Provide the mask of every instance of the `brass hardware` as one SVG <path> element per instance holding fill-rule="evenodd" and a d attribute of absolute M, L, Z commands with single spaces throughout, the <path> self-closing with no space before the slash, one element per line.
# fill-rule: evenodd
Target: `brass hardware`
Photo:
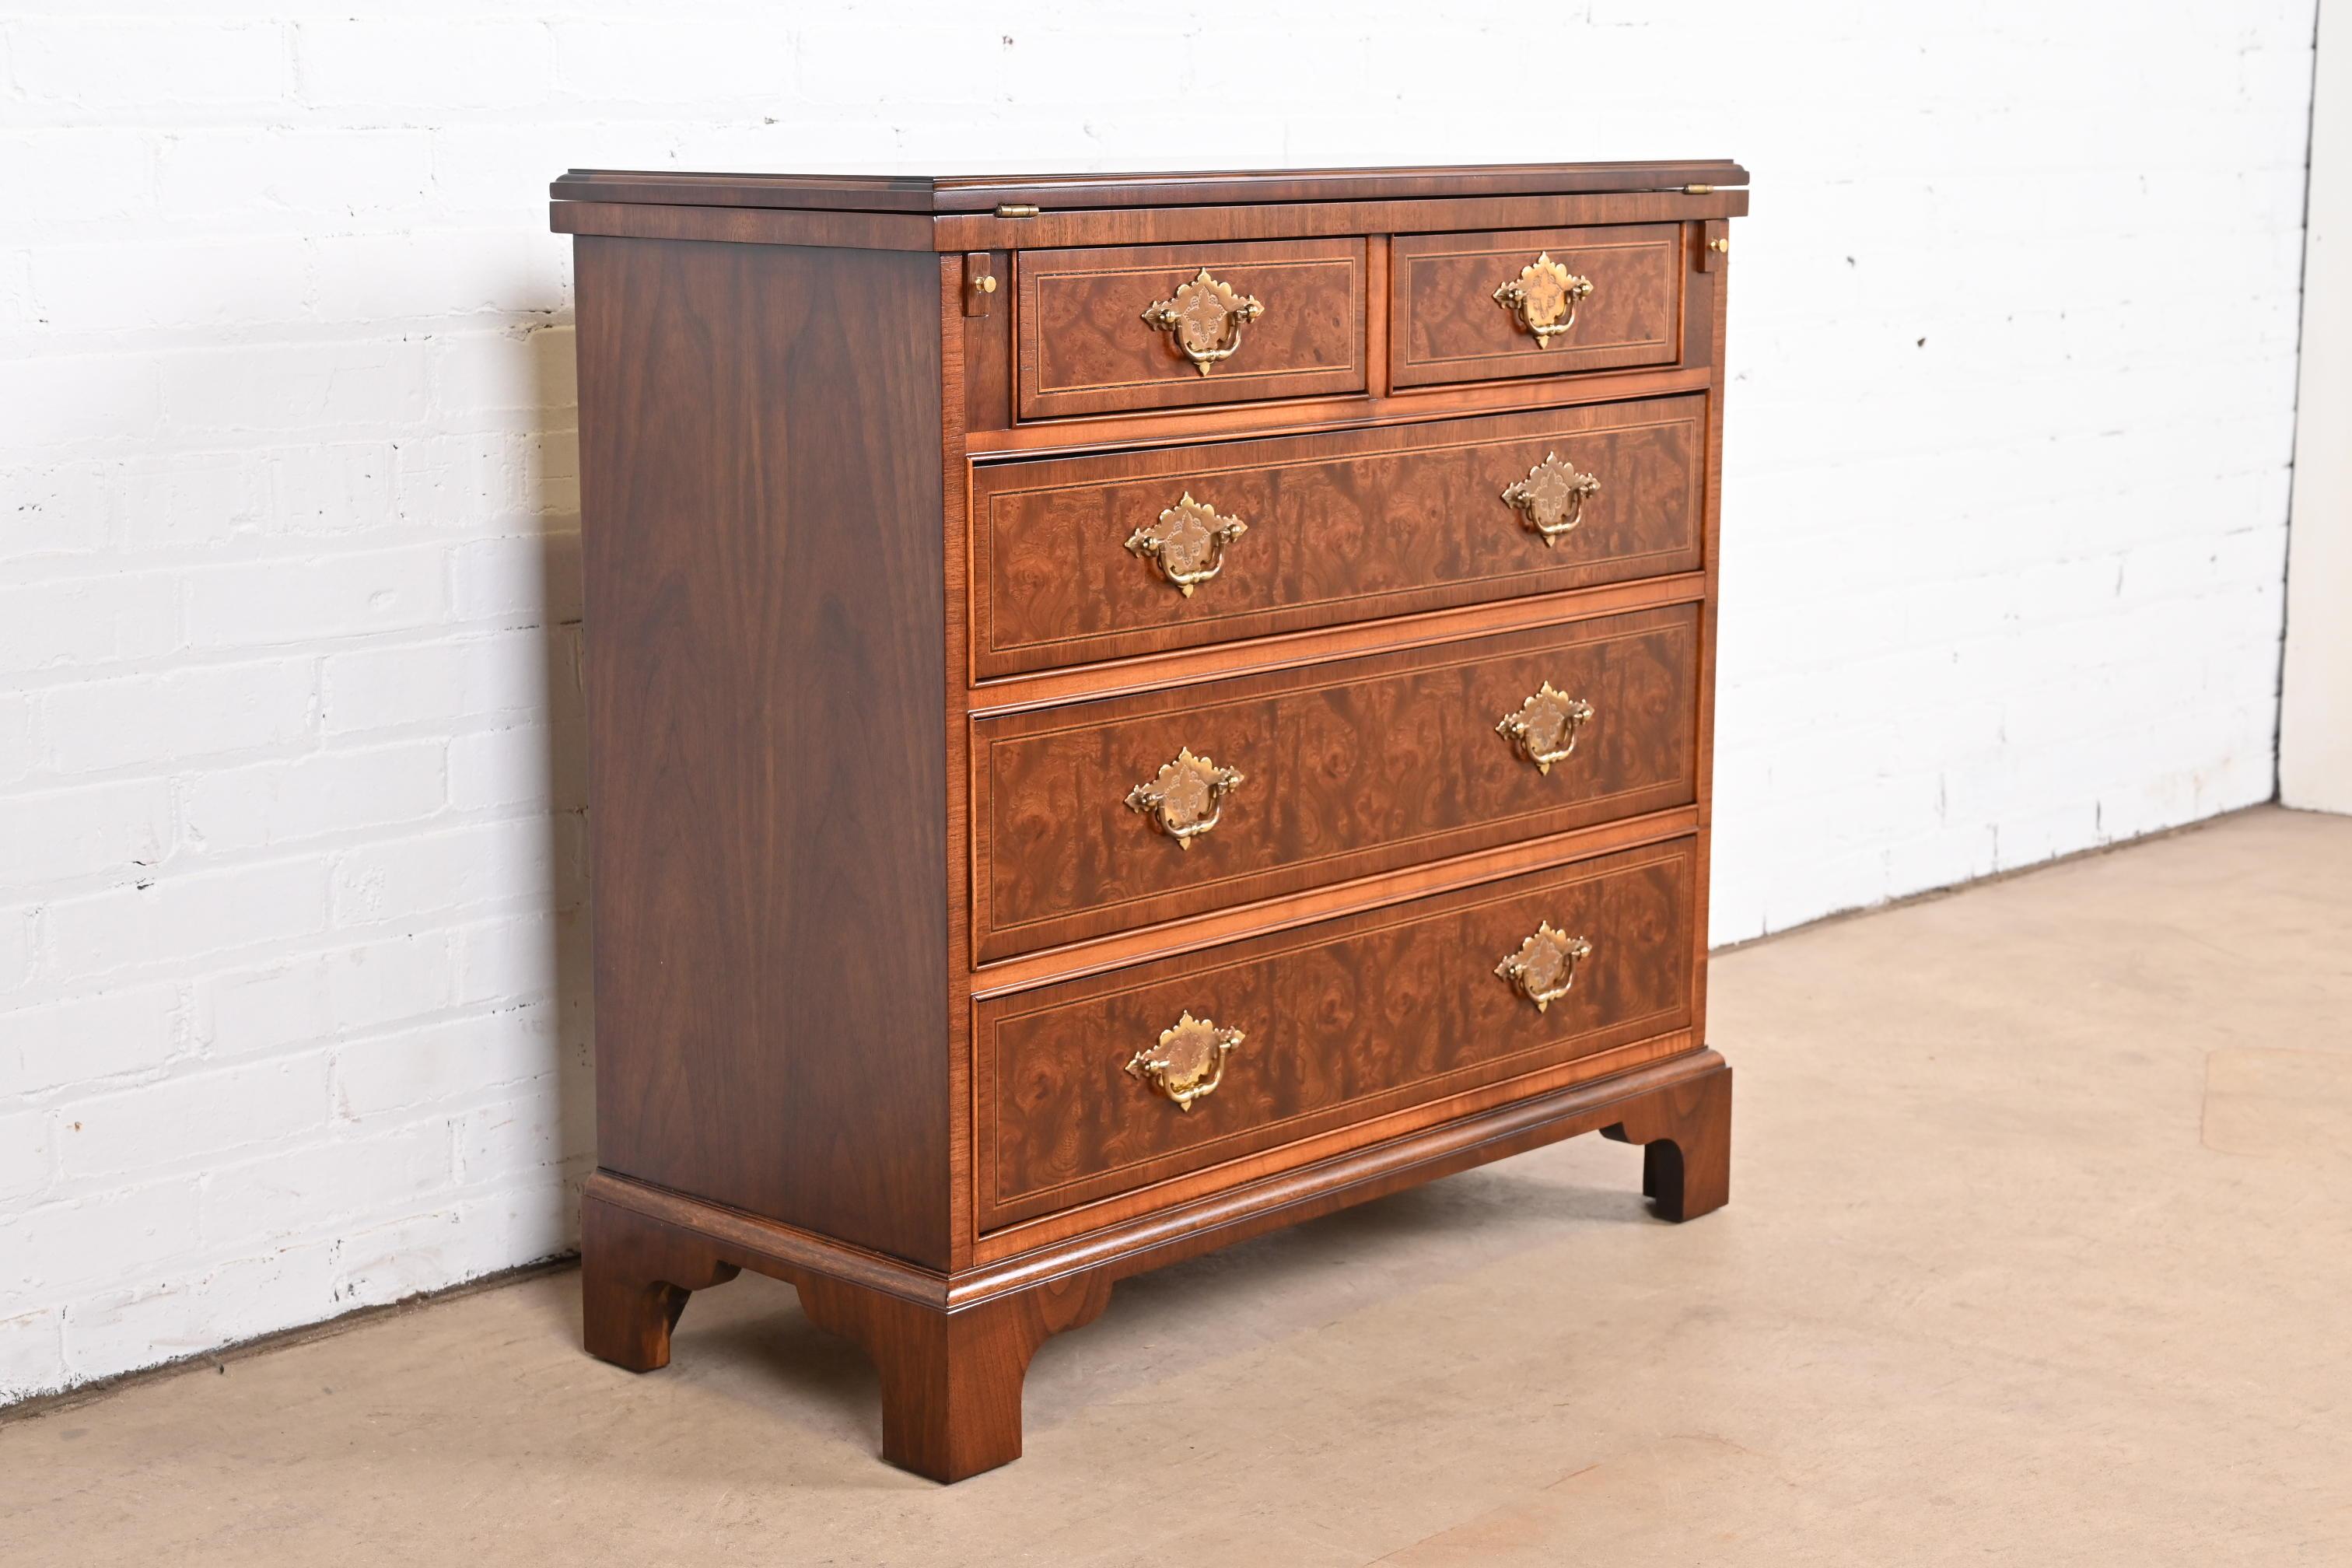
<path fill-rule="evenodd" d="M 1718 237 L 1708 241 L 1708 248 L 1719 254 L 1727 254 L 1729 247 L 1729 242 L 1727 237 Z"/>
<path fill-rule="evenodd" d="M 1556 690 L 1547 679 L 1537 693 L 1528 698 L 1516 712 L 1503 716 L 1495 727 L 1497 733 L 1511 741 L 1521 756 L 1537 766 L 1539 773 L 1548 775 L 1550 766 L 1573 755 L 1580 728 L 1594 717 L 1594 708 L 1588 702 Z"/>
<path fill-rule="evenodd" d="M 1502 500 L 1521 513 L 1528 528 L 1537 532 L 1549 549 L 1580 524 L 1583 504 L 1601 489 L 1597 476 L 1580 472 L 1554 451 L 1530 469 L 1527 477 L 1512 483 L 1500 492 Z"/>
<path fill-rule="evenodd" d="M 1165 578 L 1189 598 L 1198 584 L 1214 578 L 1222 569 L 1224 546 L 1247 531 L 1247 524 L 1238 518 L 1219 514 L 1213 507 L 1194 500 L 1187 490 L 1176 504 L 1161 512 L 1155 523 L 1138 528 L 1124 544 L 1129 552 L 1155 563 Z"/>
<path fill-rule="evenodd" d="M 1715 188 L 1712 184 L 1689 184 L 1681 188 L 1685 194 L 1696 195 L 1713 194 Z"/>
<path fill-rule="evenodd" d="M 984 293 L 993 294 L 997 289 L 997 279 L 992 275 L 984 275 L 973 281 L 973 288 Z"/>
<path fill-rule="evenodd" d="M 1032 218 L 1039 216 L 1040 208 L 1034 205 L 1016 204 L 1000 204 L 995 210 L 995 216 L 1000 218 Z"/>
<path fill-rule="evenodd" d="M 1219 824 L 1222 798 L 1244 781 L 1244 775 L 1190 752 L 1187 746 L 1170 763 L 1161 767 L 1152 781 L 1137 785 L 1124 799 L 1128 807 L 1150 817 L 1160 830 L 1174 838 L 1180 849 L 1189 850 L 1191 840 L 1212 830 Z"/>
<path fill-rule="evenodd" d="M 1154 303 L 1143 310 L 1141 319 L 1159 330 L 1170 332 L 1179 348 L 1204 377 L 1216 363 L 1231 356 L 1241 344 L 1244 326 L 1263 315 L 1265 307 L 1255 298 L 1238 294 L 1230 284 L 1214 279 L 1204 267 L 1193 279 L 1179 287 L 1171 299 Z"/>
<path fill-rule="evenodd" d="M 1220 1084 L 1226 1056 L 1244 1043 L 1245 1037 L 1241 1030 L 1217 1027 L 1210 1018 L 1196 1019 L 1186 1010 L 1174 1026 L 1160 1034 L 1157 1045 L 1138 1051 L 1123 1069 L 1176 1104 L 1180 1111 L 1189 1112 L 1193 1103 L 1213 1092 Z"/>
<path fill-rule="evenodd" d="M 1538 932 L 1524 940 L 1516 952 L 1502 959 L 1493 973 L 1513 984 L 1540 1013 L 1571 991 L 1579 963 L 1590 958 L 1593 950 L 1591 941 L 1553 929 L 1547 921 L 1539 922 Z"/>
<path fill-rule="evenodd" d="M 1535 337 L 1540 347 L 1548 347 L 1551 339 L 1572 329 L 1579 304 L 1595 290 L 1591 279 L 1570 273 L 1565 267 L 1549 258 L 1548 251 L 1495 290 L 1493 298 L 1512 313 L 1522 328 Z"/>

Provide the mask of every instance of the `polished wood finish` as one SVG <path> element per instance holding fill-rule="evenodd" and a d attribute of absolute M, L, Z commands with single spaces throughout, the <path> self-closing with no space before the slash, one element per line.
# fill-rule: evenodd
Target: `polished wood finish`
<path fill-rule="evenodd" d="M 1366 261 L 1361 240 L 1313 241 L 1018 252 L 1015 258 L 1018 413 L 1027 418 L 1363 391 L 1365 384 Z M 1148 324 L 1143 312 L 1172 296 L 1202 271 L 1263 304 L 1264 315 L 1247 325 L 1234 355 L 1203 374 L 1174 344 L 1172 334 Z"/>
<path fill-rule="evenodd" d="M 1675 225 L 1649 225 L 1615 227 L 1402 237 L 1394 243 L 1391 374 L 1393 385 L 1405 386 L 1675 363 L 1681 356 L 1682 294 L 1686 268 L 1682 230 Z M 1496 289 L 1543 255 L 1592 283 L 1594 292 L 1578 306 L 1573 327 L 1547 347 L 1539 345 L 1494 297 Z"/>
<path fill-rule="evenodd" d="M 972 921 L 977 957 L 984 961 L 1333 880 L 1692 801 L 1696 794 L 1696 612 L 1681 606 L 1292 670 L 1210 687 L 981 721 L 974 725 L 971 826 L 976 872 Z M 1223 802 L 1219 826 L 1181 848 L 1124 803 L 1129 791 L 1185 749 L 1243 773 L 1245 782 Z M 1494 727 L 1546 682 L 1588 699 L 1596 710 L 1570 763 L 1539 774 Z"/>
<path fill-rule="evenodd" d="M 935 1056 L 948 1012 L 940 641 L 940 347 L 930 259 L 853 251 L 582 239 L 576 247 L 582 430 L 592 859 L 600 1164 L 922 1262 L 946 1262 L 948 1101 Z M 907 310 L 904 295 L 919 286 L 926 310 Z"/>
<path fill-rule="evenodd" d="M 1689 840 L 1585 862 L 983 1004 L 976 1030 L 982 1229 L 1117 1193 L 1511 1075 L 1679 1028 L 1688 1023 L 1695 846 Z M 1187 1012 L 1245 1032 L 1216 1090 L 1182 1113 L 1120 1070 L 1131 1054 Z M 1595 947 L 1567 998 L 1539 1013 L 1494 971 L 1542 921 L 1590 937 Z"/>
<path fill-rule="evenodd" d="M 1727 160 L 1498 165 L 1462 169 L 1363 168 L 1238 173 L 1062 174 L 976 177 L 862 174 L 706 174 L 668 171 L 573 170 L 551 183 L 554 199 L 618 203 L 934 213 L 985 213 L 1008 204 L 1062 208 L 1357 201 L 1421 197 L 1684 190 L 1693 184 L 1736 187 L 1748 184 L 1747 171 Z"/>
<path fill-rule="evenodd" d="M 1704 401 L 1689 398 L 1407 425 L 1325 435 L 982 466 L 972 486 L 973 674 L 984 678 L 1699 568 Z M 1129 536 L 1188 494 L 1248 523 L 1214 581 L 1185 596 L 1125 545 Z M 1574 532 L 1549 547 L 1502 498 L 1507 488 L 1556 451 L 1602 480 Z"/>
<path fill-rule="evenodd" d="M 950 1480 L 1018 1455 L 1022 1374 L 1044 1338 L 1093 1319 L 1122 1276 L 1558 1138 L 1598 1130 L 1643 1144 L 1643 1188 L 1667 1218 L 1705 1213 L 1727 1193 L 1729 1072 L 1704 1039 L 1726 252 L 1706 246 L 1748 202 L 1734 165 L 1715 163 L 967 181 L 584 174 L 557 183 L 553 226 L 577 237 L 595 888 L 599 1163 L 583 1200 L 584 1342 L 595 1355 L 638 1371 L 662 1365 L 688 1298 L 746 1268 L 793 1283 L 812 1321 L 862 1344 L 880 1370 L 887 1459 Z M 1524 239 L 1599 276 L 1573 332 L 1539 352 L 1491 297 Z M 1204 268 L 1267 308 L 1205 376 L 1141 313 Z M 1188 746 L 1249 775 L 1187 850 L 1124 799 Z M 1189 598 L 1129 539 L 1141 527 L 1198 569 L 1170 510 L 1186 493 L 1247 528 Z M 1539 773 L 1495 724 L 1546 683 L 1593 704 L 1574 752 Z M 1501 493 L 1555 454 L 1601 486 L 1549 549 Z M 1573 986 L 1540 1009 L 1496 965 L 1541 928 L 1590 940 Z M 1204 1095 L 1158 1039 L 1188 1014 L 1244 1036 Z"/>

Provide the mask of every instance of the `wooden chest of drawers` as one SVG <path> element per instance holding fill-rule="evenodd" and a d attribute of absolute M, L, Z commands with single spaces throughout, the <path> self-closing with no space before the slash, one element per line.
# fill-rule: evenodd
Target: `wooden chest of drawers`
<path fill-rule="evenodd" d="M 812 1320 L 860 1342 L 880 1367 L 889 1460 L 950 1480 L 1018 1456 L 1022 1374 L 1037 1343 L 1100 1312 L 1118 1277 L 1587 1130 L 1645 1144 L 1643 1190 L 1670 1219 L 1726 1201 L 1731 1074 L 1704 1035 L 1711 697 L 1728 220 L 1747 209 L 1734 163 L 977 180 L 572 173 L 555 183 L 554 226 L 576 236 L 600 1156 L 583 1205 L 586 1340 L 592 1352 L 640 1371 L 663 1364 L 686 1297 L 748 1268 L 793 1282 Z"/>

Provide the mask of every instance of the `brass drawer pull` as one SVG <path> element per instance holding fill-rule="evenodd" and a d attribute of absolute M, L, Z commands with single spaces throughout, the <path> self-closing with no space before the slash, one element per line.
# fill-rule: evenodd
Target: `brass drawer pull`
<path fill-rule="evenodd" d="M 1148 816 L 1182 849 L 1189 849 L 1192 839 L 1213 830 L 1218 824 L 1223 798 L 1245 780 L 1244 774 L 1181 748 L 1176 759 L 1161 767 L 1153 780 L 1138 785 L 1125 797 L 1126 805 Z"/>
<path fill-rule="evenodd" d="M 1569 272 L 1566 268 L 1543 252 L 1514 279 L 1497 287 L 1492 297 L 1512 313 L 1521 328 L 1535 337 L 1539 347 L 1548 348 L 1551 339 L 1570 330 L 1575 324 L 1578 305 L 1595 291 L 1591 279 Z"/>
<path fill-rule="evenodd" d="M 1547 921 L 1539 922 L 1538 932 L 1525 939 L 1516 952 L 1502 959 L 1493 973 L 1513 984 L 1540 1013 L 1571 991 L 1579 964 L 1591 956 L 1592 943 L 1582 936 L 1572 937 L 1551 927 Z"/>
<path fill-rule="evenodd" d="M 1227 1055 L 1244 1042 L 1245 1037 L 1241 1030 L 1217 1027 L 1210 1018 L 1196 1019 L 1186 1010 L 1174 1026 L 1160 1034 L 1157 1045 L 1136 1052 L 1124 1069 L 1188 1113 L 1194 1102 L 1213 1093 L 1220 1084 Z"/>
<path fill-rule="evenodd" d="M 1504 488 L 1500 499 L 1522 514 L 1528 527 L 1539 535 L 1549 549 L 1580 524 L 1583 505 L 1601 489 L 1598 477 L 1580 471 L 1554 452 L 1530 469 L 1527 477 Z"/>
<path fill-rule="evenodd" d="M 1551 765 L 1573 755 L 1581 727 L 1595 716 L 1592 705 L 1555 689 L 1547 679 L 1537 693 L 1526 699 L 1518 710 L 1501 718 L 1496 725 L 1496 732 L 1511 742 L 1520 755 L 1536 765 L 1539 773 L 1548 774 Z"/>
<path fill-rule="evenodd" d="M 1248 525 L 1239 518 L 1220 514 L 1210 505 L 1194 500 L 1187 490 L 1175 505 L 1162 511 L 1155 522 L 1137 529 L 1124 545 L 1129 552 L 1154 563 L 1167 580 L 1189 598 L 1197 585 L 1214 578 L 1223 568 L 1224 545 L 1246 533 Z"/>
<path fill-rule="evenodd" d="M 1142 312 L 1142 321 L 1172 335 L 1176 345 L 1203 376 L 1208 375 L 1215 363 L 1231 356 L 1241 346 L 1244 326 L 1262 317 L 1265 308 L 1256 298 L 1237 293 L 1230 284 L 1214 279 L 1204 267 L 1193 279 L 1180 286 L 1170 299 L 1153 303 Z"/>

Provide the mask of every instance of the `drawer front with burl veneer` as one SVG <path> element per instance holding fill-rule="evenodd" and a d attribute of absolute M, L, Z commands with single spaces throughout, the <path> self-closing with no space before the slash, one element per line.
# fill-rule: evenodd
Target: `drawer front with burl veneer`
<path fill-rule="evenodd" d="M 1366 388 L 1367 247 L 1361 238 L 1021 251 L 1016 261 L 1017 412 L 1024 419 L 1359 392 Z"/>
<path fill-rule="evenodd" d="M 971 755 L 975 957 L 986 961 L 1695 801 L 1700 636 L 1697 606 L 1679 605 L 974 721 Z"/>
<path fill-rule="evenodd" d="M 1687 270 L 1683 229 L 1671 224 L 1621 226 L 1398 237 L 1392 249 L 1391 380 L 1399 387 L 1675 364 L 1683 356 L 1684 290 Z"/>
<path fill-rule="evenodd" d="M 1696 849 L 1687 837 L 986 1002 L 977 1011 L 978 1171 L 982 1229 L 994 1228 L 1265 1151 L 1292 1148 L 1296 1164 L 1322 1152 L 1305 1141 L 1341 1127 L 1378 1135 L 1378 1120 L 1664 1034 L 1688 1025 L 1695 956 Z M 1246 1175 L 1263 1175 L 1285 1160 L 1251 1160 Z"/>
<path fill-rule="evenodd" d="M 1401 426 L 1385 428 L 980 466 L 972 484 L 973 673 L 980 679 L 1697 569 L 1701 564 L 1706 400 L 1692 396 Z"/>

